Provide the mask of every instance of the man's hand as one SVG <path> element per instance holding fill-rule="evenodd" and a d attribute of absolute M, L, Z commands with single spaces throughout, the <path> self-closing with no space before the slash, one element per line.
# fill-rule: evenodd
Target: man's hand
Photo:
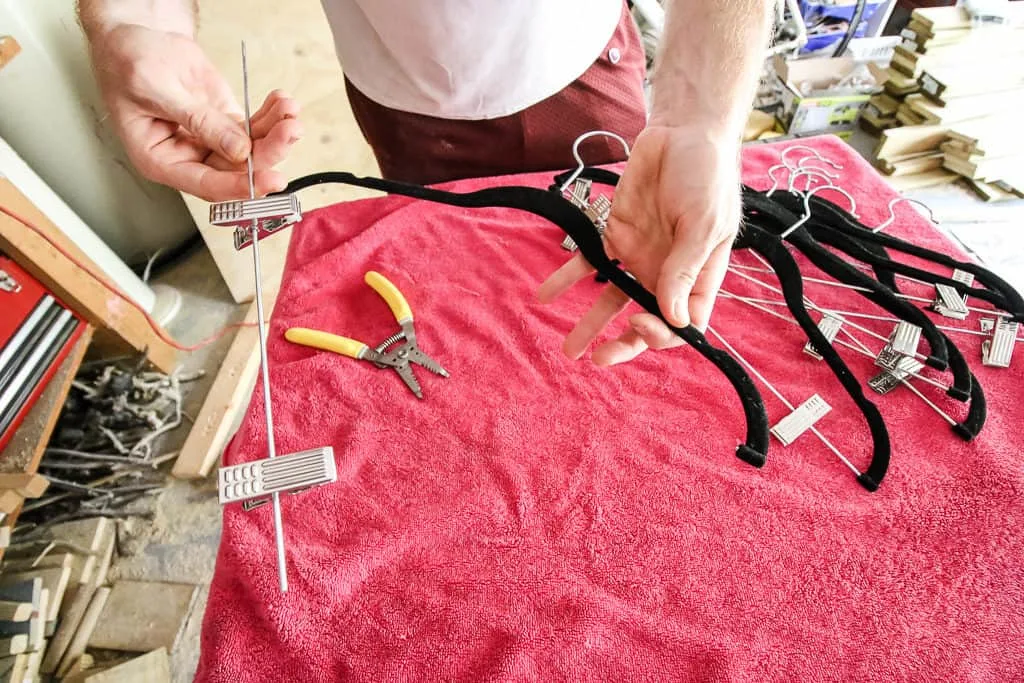
<path fill-rule="evenodd" d="M 250 196 L 246 160 L 250 147 L 242 110 L 227 83 L 192 38 L 182 33 L 150 29 L 136 23 L 119 24 L 100 36 L 90 36 L 94 68 L 103 97 L 131 161 L 144 177 L 212 202 Z M 277 91 L 271 93 L 258 111 L 254 112 L 251 120 L 255 190 L 258 197 L 284 188 L 286 181 L 280 172 L 273 170 L 301 135 L 297 102 Z"/>
<path fill-rule="evenodd" d="M 668 321 L 679 328 L 691 323 L 703 331 L 708 323 L 717 293 L 726 272 L 730 250 L 741 216 L 736 142 L 716 142 L 703 133 L 678 128 L 651 126 L 638 137 L 618 185 L 604 236 L 606 250 L 648 289 L 656 293 L 659 307 Z M 642 311 L 629 317 L 630 327 L 620 336 L 599 346 L 591 357 L 599 366 L 629 361 L 647 348 L 663 349 L 683 343 L 658 317 Z M 629 297 L 610 284 L 566 338 L 563 351 L 572 358 L 579 358 L 596 337 L 629 305 Z M 541 302 L 550 302 L 594 270 L 579 254 L 543 282 L 538 294 Z"/>
<path fill-rule="evenodd" d="M 675 327 L 691 324 L 702 330 L 707 327 L 718 290 L 726 273 L 731 246 L 741 215 L 739 146 L 744 124 L 752 106 L 770 32 L 774 4 L 773 0 L 717 0 L 711 3 L 667 2 L 665 24 L 652 74 L 653 98 L 648 126 L 638 137 L 615 193 L 604 239 L 609 255 L 617 259 L 649 290 L 656 292 L 660 313 Z M 683 343 L 657 316 L 641 313 L 629 317 L 630 329 L 593 352 L 594 363 L 606 365 L 630 360 L 647 348 L 665 348 Z M 609 323 L 630 304 L 628 298 L 613 286 L 607 287 L 565 340 L 564 352 L 577 359 Z M 575 257 L 540 286 L 540 300 L 549 302 L 592 271 L 582 256 Z"/>

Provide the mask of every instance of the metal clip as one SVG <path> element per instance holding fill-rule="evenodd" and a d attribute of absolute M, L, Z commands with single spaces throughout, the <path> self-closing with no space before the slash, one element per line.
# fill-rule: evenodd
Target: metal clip
<path fill-rule="evenodd" d="M 839 315 L 829 313 L 823 316 L 817 325 L 819 329 L 830 344 L 834 341 L 844 321 Z M 809 340 L 805 345 L 803 349 L 804 352 L 818 360 L 822 360 L 822 356 L 815 348 L 813 342 Z"/>
<path fill-rule="evenodd" d="M 589 204 L 586 199 L 576 195 L 581 180 L 578 179 L 573 187 L 573 195 L 570 199 L 571 202 L 583 209 L 584 214 L 593 222 L 599 234 L 603 234 L 611 208 L 611 202 L 606 195 L 599 195 Z M 562 248 L 568 251 L 575 251 L 578 247 L 570 236 L 566 236 L 562 243 Z M 589 184 L 586 191 L 589 195 Z"/>
<path fill-rule="evenodd" d="M 900 321 L 889 338 L 889 342 L 886 345 L 883 351 L 888 350 L 898 354 L 913 356 L 917 354 L 919 344 L 922 331 L 920 327 L 905 321 Z"/>
<path fill-rule="evenodd" d="M 954 287 L 945 284 L 935 283 L 936 297 L 931 307 L 933 311 L 945 317 L 951 318 L 959 320 L 964 320 L 970 314 L 966 304 L 966 296 L 959 293 Z"/>
<path fill-rule="evenodd" d="M 0 268 L 0 290 L 7 292 L 14 293 L 20 292 L 22 288 L 21 286 L 14 277 Z"/>
<path fill-rule="evenodd" d="M 336 481 L 337 477 L 333 448 L 328 446 L 248 463 L 221 468 L 218 475 L 219 500 L 222 505 L 242 501 L 245 509 L 253 509 L 275 493 L 291 492 Z"/>
<path fill-rule="evenodd" d="M 922 363 L 911 357 L 900 355 L 891 368 L 884 369 L 878 375 L 868 380 L 868 385 L 879 394 L 887 394 L 904 380 L 920 371 L 924 367 Z"/>
<path fill-rule="evenodd" d="M 783 445 L 787 446 L 794 442 L 796 438 L 813 426 L 817 421 L 832 409 L 818 394 L 814 394 L 784 418 L 771 428 L 771 433 L 775 435 Z"/>
<path fill-rule="evenodd" d="M 1004 319 L 1000 319 L 994 327 L 992 339 L 982 341 L 982 362 L 985 366 L 1006 368 L 1010 366 L 1012 356 L 1017 339 L 1017 333 L 1019 326 L 1018 322 Z"/>
<path fill-rule="evenodd" d="M 251 230 L 254 221 L 258 224 L 261 239 L 274 233 L 285 227 L 301 220 L 301 209 L 297 195 L 290 194 L 215 203 L 210 205 L 210 223 L 215 226 L 237 226 L 234 232 L 234 245 L 236 250 L 242 250 L 252 242 Z"/>
<path fill-rule="evenodd" d="M 979 324 L 981 332 L 990 332 L 994 329 L 997 319 L 993 318 L 984 317 L 980 319 Z"/>

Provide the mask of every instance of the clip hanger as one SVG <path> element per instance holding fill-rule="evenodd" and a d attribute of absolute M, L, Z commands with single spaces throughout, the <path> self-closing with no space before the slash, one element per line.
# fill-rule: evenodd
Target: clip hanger
<path fill-rule="evenodd" d="M 1016 337 L 1019 326 L 1018 322 L 1001 318 L 994 323 L 992 338 L 982 342 L 982 363 L 986 366 L 992 367 L 1009 368 L 1012 356 L 1017 339 Z"/>
<path fill-rule="evenodd" d="M 900 197 L 892 199 L 888 204 L 889 217 L 879 225 L 871 230 L 876 234 L 890 225 L 895 221 L 895 205 L 901 202 L 906 202 L 918 205 L 925 209 L 928 213 L 929 218 L 933 224 L 938 225 L 931 208 L 922 202 L 916 199 L 905 197 Z"/>
<path fill-rule="evenodd" d="M 629 146 L 625 139 L 619 135 L 610 131 L 598 130 L 594 130 L 583 134 L 576 138 L 572 147 L 572 154 L 578 165 L 574 171 L 563 183 L 558 190 L 564 193 L 571 183 L 576 180 L 583 171 L 585 167 L 585 163 L 582 159 L 579 153 L 579 144 L 584 140 L 596 136 L 601 135 L 615 139 L 621 143 L 628 158 L 631 153 Z"/>

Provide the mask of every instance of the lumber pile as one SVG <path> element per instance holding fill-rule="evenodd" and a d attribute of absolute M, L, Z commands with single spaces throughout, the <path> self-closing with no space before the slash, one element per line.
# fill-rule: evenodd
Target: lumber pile
<path fill-rule="evenodd" d="M 116 530 L 112 520 L 100 517 L 55 525 L 48 536 L 38 542 L 7 548 L 0 570 L 0 681 L 34 681 L 63 676 L 84 653 L 84 645 L 91 634 L 110 588 L 105 585 L 116 542 Z"/>
<path fill-rule="evenodd" d="M 883 92 L 871 98 L 861 117 L 861 126 L 880 137 L 874 152 L 875 164 L 901 190 L 963 180 L 987 201 L 1024 197 L 1024 124 L 1019 123 L 1024 106 L 1024 3 L 1009 5 L 1010 21 L 999 25 L 976 25 L 963 7 L 916 8 L 890 63 Z"/>

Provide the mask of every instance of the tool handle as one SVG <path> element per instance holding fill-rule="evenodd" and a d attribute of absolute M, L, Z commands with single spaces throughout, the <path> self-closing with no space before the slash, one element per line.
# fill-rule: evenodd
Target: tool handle
<path fill-rule="evenodd" d="M 389 306 L 396 320 L 400 323 L 413 318 L 411 308 L 402 294 L 389 280 L 379 273 L 374 271 L 368 271 L 365 276 L 365 282 L 382 296 Z"/>
<path fill-rule="evenodd" d="M 285 333 L 285 338 L 294 343 L 337 353 L 357 359 L 361 358 L 362 353 L 368 350 L 367 345 L 356 340 L 325 332 L 306 328 L 290 328 Z"/>

